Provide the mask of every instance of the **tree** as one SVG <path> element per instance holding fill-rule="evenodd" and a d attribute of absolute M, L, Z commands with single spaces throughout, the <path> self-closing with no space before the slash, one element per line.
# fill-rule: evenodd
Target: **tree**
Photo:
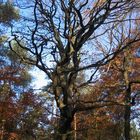
<path fill-rule="evenodd" d="M 50 122 L 49 117 L 50 114 L 48 110 L 49 109 L 47 104 L 47 110 L 46 107 L 46 101 L 43 100 L 41 96 L 37 95 L 31 90 L 32 91 L 23 92 L 25 93 L 21 94 L 21 98 L 19 99 L 17 104 L 19 111 L 17 121 L 18 119 L 18 126 L 17 131 L 16 131 L 19 136 L 21 140 L 26 140 L 39 139 L 37 140 L 49 138 L 48 136 L 47 138 L 47 131 L 49 127 Z M 43 133 L 45 132 L 46 134 Z"/>
<path fill-rule="evenodd" d="M 7 47 L 1 44 L 0 49 L 0 91 L 0 115 L 1 113 L 0 120 L 0 126 L 2 129 L 1 139 L 3 140 L 3 137 L 5 140 L 7 136 L 8 139 L 9 134 L 15 131 L 17 126 L 18 115 L 19 109 L 17 103 L 17 101 L 21 92 L 28 90 L 28 86 L 30 81 L 31 81 L 31 77 L 28 72 L 29 68 L 24 64 L 22 64 L 15 54 Z"/>
<path fill-rule="evenodd" d="M 12 137 L 16 139 L 20 139 L 22 140 L 27 139 L 29 140 L 35 138 L 41 139 L 41 136 L 46 138 L 46 134 L 42 133 L 42 131 L 47 132 L 46 126 L 47 127 L 48 127 L 50 123 L 48 116 L 51 114 L 47 111 L 49 110 L 48 103 L 46 106 L 46 101 L 49 101 L 46 96 L 36 95 L 33 89 L 32 90 L 30 85 L 31 81 L 31 75 L 29 73 L 29 71 L 31 67 L 21 62 L 18 58 L 9 48 L 5 46 L 1 46 L 0 49 L 0 103 L 0 139 L 3 140 L 12 139 Z M 16 45 L 17 44 L 13 44 L 15 45 L 14 49 L 19 52 L 20 55 L 24 56 L 28 55 L 26 51 L 19 51 Z"/>
<path fill-rule="evenodd" d="M 8 0 L 6 3 L 2 2 L 0 2 L 0 23 L 3 23 L 8 25 L 8 23 L 9 25 L 11 21 L 12 22 L 14 20 L 18 20 L 19 18 L 19 12 L 12 6 L 12 2 L 11 4 Z"/>
<path fill-rule="evenodd" d="M 97 108 L 93 110 L 84 111 L 76 114 L 76 126 L 77 140 L 83 139 L 86 140 L 103 140 L 101 139 L 108 140 L 118 140 L 120 139 L 122 134 L 123 134 L 123 118 L 124 112 L 123 114 L 122 106 L 116 105 L 112 105 L 114 106 L 105 106 L 101 108 Z M 85 101 L 91 99 L 96 94 L 91 92 L 89 95 L 84 97 Z M 95 102 L 97 100 L 96 98 Z M 87 99 L 88 97 L 89 99 Z M 94 87 L 93 88 L 94 90 Z M 98 94 L 97 95 L 98 97 Z"/>
<path fill-rule="evenodd" d="M 59 109 L 60 115 L 59 131 L 60 135 L 58 139 L 67 140 L 72 139 L 71 136 L 72 126 L 71 126 L 75 113 L 80 111 L 89 110 L 93 109 L 99 106 L 109 105 L 116 104 L 113 102 L 104 102 L 101 104 L 92 100 L 86 102 L 79 97 L 84 94 L 88 84 L 95 83 L 98 78 L 97 74 L 99 68 L 115 58 L 120 52 L 128 47 L 133 46 L 131 45 L 139 40 L 139 31 L 131 37 L 131 33 L 134 27 L 135 26 L 131 26 L 135 18 L 133 15 L 133 21 L 131 16 L 135 9 L 139 7 L 139 2 L 134 0 L 126 1 L 117 0 L 97 1 L 88 1 L 90 0 L 82 1 L 73 0 L 65 1 L 58 1 L 51 0 L 47 2 L 43 0 L 40 1 L 36 0 L 32 2 L 34 5 L 32 10 L 33 14 L 31 19 L 27 18 L 26 23 L 28 22 L 28 27 L 23 30 L 17 34 L 17 31 L 12 33 L 15 42 L 17 42 L 21 49 L 28 51 L 31 55 L 28 57 L 22 57 L 21 59 L 25 62 L 29 64 L 34 65 L 46 73 L 47 77 L 51 81 L 48 86 L 48 91 L 54 98 Z M 77 83 L 77 79 L 79 75 L 81 71 L 87 75 L 85 81 L 81 81 Z M 11 49 L 18 55 L 14 49 L 13 50 L 12 41 L 10 41 L 9 44 Z M 124 29 L 128 28 L 129 25 L 130 30 L 125 30 L 125 38 L 123 37 L 124 33 Z M 20 44 L 21 40 L 26 42 L 26 45 Z M 109 34 L 110 36 L 109 40 L 106 39 Z"/>
<path fill-rule="evenodd" d="M 109 128 L 107 128 L 107 126 L 111 126 L 111 128 L 110 133 L 113 128 L 114 128 L 116 133 L 117 132 L 117 128 L 115 127 L 115 123 L 116 124 L 120 127 L 122 131 L 116 135 L 113 133 L 115 139 L 120 139 L 121 134 L 126 140 L 131 139 L 132 139 L 131 132 L 131 121 L 139 116 L 139 87 L 140 89 L 139 82 L 139 71 L 140 67 L 139 62 L 140 61 L 139 56 L 139 42 L 138 42 L 134 44 L 133 43 L 133 47 L 128 48 L 120 53 L 114 60 L 110 61 L 110 63 L 100 68 L 100 73 L 101 73 L 99 81 L 91 87 L 94 90 L 87 94 L 83 97 L 84 101 L 94 98 L 95 102 L 100 97 L 104 98 L 104 101 L 108 101 L 113 102 L 117 101 L 119 104 L 115 106 L 109 107 L 111 106 L 106 106 L 100 109 L 97 109 L 91 112 L 85 111 L 85 113 L 77 115 L 77 118 L 83 122 L 85 122 L 81 124 L 80 122 L 79 126 L 84 125 L 80 128 L 83 128 L 90 133 L 91 130 L 93 130 L 92 135 L 94 131 L 96 131 L 94 127 L 96 126 L 95 124 L 99 122 L 99 127 L 101 124 L 101 128 L 97 128 L 97 130 L 96 134 L 92 137 L 92 139 L 96 137 L 97 132 L 101 133 L 97 139 L 104 137 L 104 132 L 106 132 L 105 135 L 106 135 L 106 139 L 112 139 L 111 134 L 107 138 L 107 133 Z M 97 118 L 100 121 L 96 121 L 96 118 L 97 116 Z M 93 126 L 93 129 L 91 129 L 90 130 L 91 126 Z M 81 136 L 82 138 L 83 136 L 83 132 Z M 77 132 L 78 130 L 78 125 L 77 127 Z"/>
<path fill-rule="evenodd" d="M 9 28 L 6 28 L 12 26 L 13 22 L 18 21 L 20 17 L 19 14 L 19 12 L 12 4 L 9 0 L 5 2 L 1 1 L 0 2 L 0 26 L 1 24 L 0 31 L 0 43 L 2 43 L 4 38 L 5 38 L 5 35 L 2 34 L 7 33 L 7 29 Z"/>
<path fill-rule="evenodd" d="M 110 63 L 104 67 L 102 67 L 102 71 L 103 75 L 101 76 L 102 78 L 102 82 L 104 82 L 104 87 L 103 89 L 105 90 L 106 94 L 110 94 L 107 98 L 113 99 L 113 98 L 122 104 L 124 104 L 124 106 L 122 106 L 123 112 L 124 110 L 123 116 L 124 114 L 124 135 L 125 139 L 130 140 L 131 123 L 130 122 L 132 118 L 136 118 L 135 111 L 138 115 L 138 111 L 136 106 L 139 106 L 139 100 L 138 102 L 139 94 L 139 83 L 140 85 L 139 76 L 139 67 L 140 69 L 139 62 L 138 52 L 139 48 L 139 42 L 136 43 L 132 45 L 134 46 L 130 48 L 128 48 L 120 53 L 113 61 L 110 61 Z M 110 79 L 110 74 L 111 76 L 111 82 Z M 108 80 L 109 78 L 109 82 Z"/>

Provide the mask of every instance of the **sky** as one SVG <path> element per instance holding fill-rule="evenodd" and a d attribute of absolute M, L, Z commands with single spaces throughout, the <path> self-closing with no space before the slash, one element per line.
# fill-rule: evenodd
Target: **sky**
<path fill-rule="evenodd" d="M 47 79 L 44 78 L 46 77 L 45 73 L 40 70 L 36 68 L 34 70 L 30 71 L 31 75 L 33 76 L 33 80 L 32 85 L 34 89 L 38 89 L 42 88 L 42 87 L 47 85 Z"/>

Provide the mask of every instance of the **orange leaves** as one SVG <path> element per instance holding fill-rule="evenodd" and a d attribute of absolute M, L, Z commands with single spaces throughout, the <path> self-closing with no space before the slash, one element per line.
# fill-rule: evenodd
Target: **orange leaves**
<path fill-rule="evenodd" d="M 100 79 L 94 84 L 93 85 L 91 92 L 83 96 L 84 101 L 93 101 L 92 105 L 104 105 L 102 108 L 93 108 L 93 110 L 87 111 L 77 114 L 76 113 L 77 119 L 77 129 L 85 128 L 93 132 L 97 131 L 101 133 L 106 132 L 111 132 L 111 129 L 118 130 L 119 136 L 122 132 L 121 131 L 123 126 L 121 125 L 123 124 L 125 120 L 124 116 L 125 110 L 126 112 L 125 107 L 129 107 L 131 110 L 134 105 L 135 105 L 135 111 L 138 111 L 138 107 L 135 103 L 133 104 L 133 100 L 138 101 L 138 104 L 140 100 L 138 98 L 139 95 L 135 96 L 137 94 L 139 94 L 140 88 L 140 58 L 135 55 L 137 50 L 140 45 L 140 43 L 136 44 L 132 47 L 128 48 L 123 51 L 113 60 L 108 64 L 100 68 Z M 112 102 L 115 104 L 110 106 L 103 104 L 106 102 Z M 132 81 L 136 81 L 136 82 L 132 84 L 130 89 L 129 85 Z"/>
<path fill-rule="evenodd" d="M 37 96 L 33 95 L 33 92 L 29 91 L 30 92 L 26 92 L 21 95 L 20 103 L 24 105 L 32 105 L 33 104 L 34 105 L 35 104 L 35 100 L 36 98 L 35 97 Z"/>
<path fill-rule="evenodd" d="M 10 133 L 9 136 L 8 140 L 19 140 L 19 138 L 18 134 L 13 132 L 14 133 Z"/>
<path fill-rule="evenodd" d="M 15 96 L 17 97 L 10 96 L 9 92 L 6 96 L 6 92 L 2 101 L 1 98 L 2 96 L 0 92 L 0 127 L 1 129 L 2 121 L 3 120 L 4 120 L 3 129 L 4 129 L 4 133 L 3 135 L 8 137 L 10 139 L 8 140 L 16 138 L 14 139 L 18 140 L 22 138 L 18 138 L 22 135 L 33 135 L 33 130 L 37 130 L 39 126 L 38 125 L 39 123 L 43 123 L 44 126 L 46 122 L 47 124 L 47 113 L 45 109 L 44 104 L 39 96 L 34 94 L 32 90 L 29 90 L 29 91 L 22 93 L 23 94 L 19 97 Z M 26 131 L 29 131 L 30 134 L 26 134 Z"/>
<path fill-rule="evenodd" d="M 19 67 L 5 66 L 2 68 L 0 68 L 0 79 L 1 81 L 5 81 L 9 82 L 7 81 L 15 83 L 20 83 L 20 80 L 21 82 L 23 78 L 22 78 L 20 74 L 24 72 L 26 70 L 22 68 L 21 69 L 19 65 Z"/>

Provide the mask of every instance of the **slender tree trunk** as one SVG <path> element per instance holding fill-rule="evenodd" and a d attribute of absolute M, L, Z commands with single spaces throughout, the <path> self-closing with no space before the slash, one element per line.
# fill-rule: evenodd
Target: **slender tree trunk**
<path fill-rule="evenodd" d="M 129 106 L 127 106 L 125 107 L 125 111 L 124 120 L 125 118 L 124 127 L 124 134 L 125 140 L 130 140 L 130 129 L 131 131 L 130 126 L 130 112 L 131 110 Z"/>
<path fill-rule="evenodd" d="M 74 116 L 74 140 L 77 140 L 77 131 L 76 133 L 77 129 L 77 122 L 76 113 Z"/>
<path fill-rule="evenodd" d="M 129 86 L 128 85 L 125 97 L 126 107 L 125 105 L 124 119 L 124 134 L 125 140 L 130 140 L 130 132 L 131 130 L 130 125 L 130 121 L 131 117 L 130 119 L 131 111 L 131 102 L 130 104 L 131 96 L 131 87 Z"/>
<path fill-rule="evenodd" d="M 130 140 L 130 129 L 131 131 L 130 126 L 130 122 L 131 108 L 130 104 L 131 98 L 131 87 L 129 83 L 129 73 L 130 63 L 129 52 L 126 51 L 124 55 L 125 55 L 124 60 L 124 77 L 126 86 L 125 101 L 126 107 L 125 105 L 124 120 L 124 134 L 125 140 Z"/>

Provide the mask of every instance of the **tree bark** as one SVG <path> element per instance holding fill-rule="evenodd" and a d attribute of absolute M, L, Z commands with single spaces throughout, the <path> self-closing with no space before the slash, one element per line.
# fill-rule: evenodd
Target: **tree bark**
<path fill-rule="evenodd" d="M 124 126 L 124 134 L 125 140 L 130 140 L 130 129 L 131 131 L 130 126 L 130 119 L 131 107 L 130 106 L 126 106 L 125 108 L 124 121 L 125 119 Z"/>
<path fill-rule="evenodd" d="M 125 56 L 124 59 L 124 77 L 126 86 L 125 101 L 124 120 L 124 134 L 125 140 L 130 140 L 130 120 L 131 108 L 130 104 L 131 106 L 130 100 L 131 102 L 131 87 L 129 79 L 129 71 L 130 65 L 129 60 L 130 62 L 129 57 L 129 50 L 127 53 L 127 49 L 124 55 Z"/>
<path fill-rule="evenodd" d="M 70 107 L 68 106 L 66 106 L 61 109 L 60 110 L 60 114 L 59 129 L 59 135 L 57 139 L 58 140 L 73 140 L 74 137 L 73 136 L 72 129 L 73 131 L 72 127 L 72 123 L 74 119 L 74 114 L 73 116 L 72 111 Z"/>

